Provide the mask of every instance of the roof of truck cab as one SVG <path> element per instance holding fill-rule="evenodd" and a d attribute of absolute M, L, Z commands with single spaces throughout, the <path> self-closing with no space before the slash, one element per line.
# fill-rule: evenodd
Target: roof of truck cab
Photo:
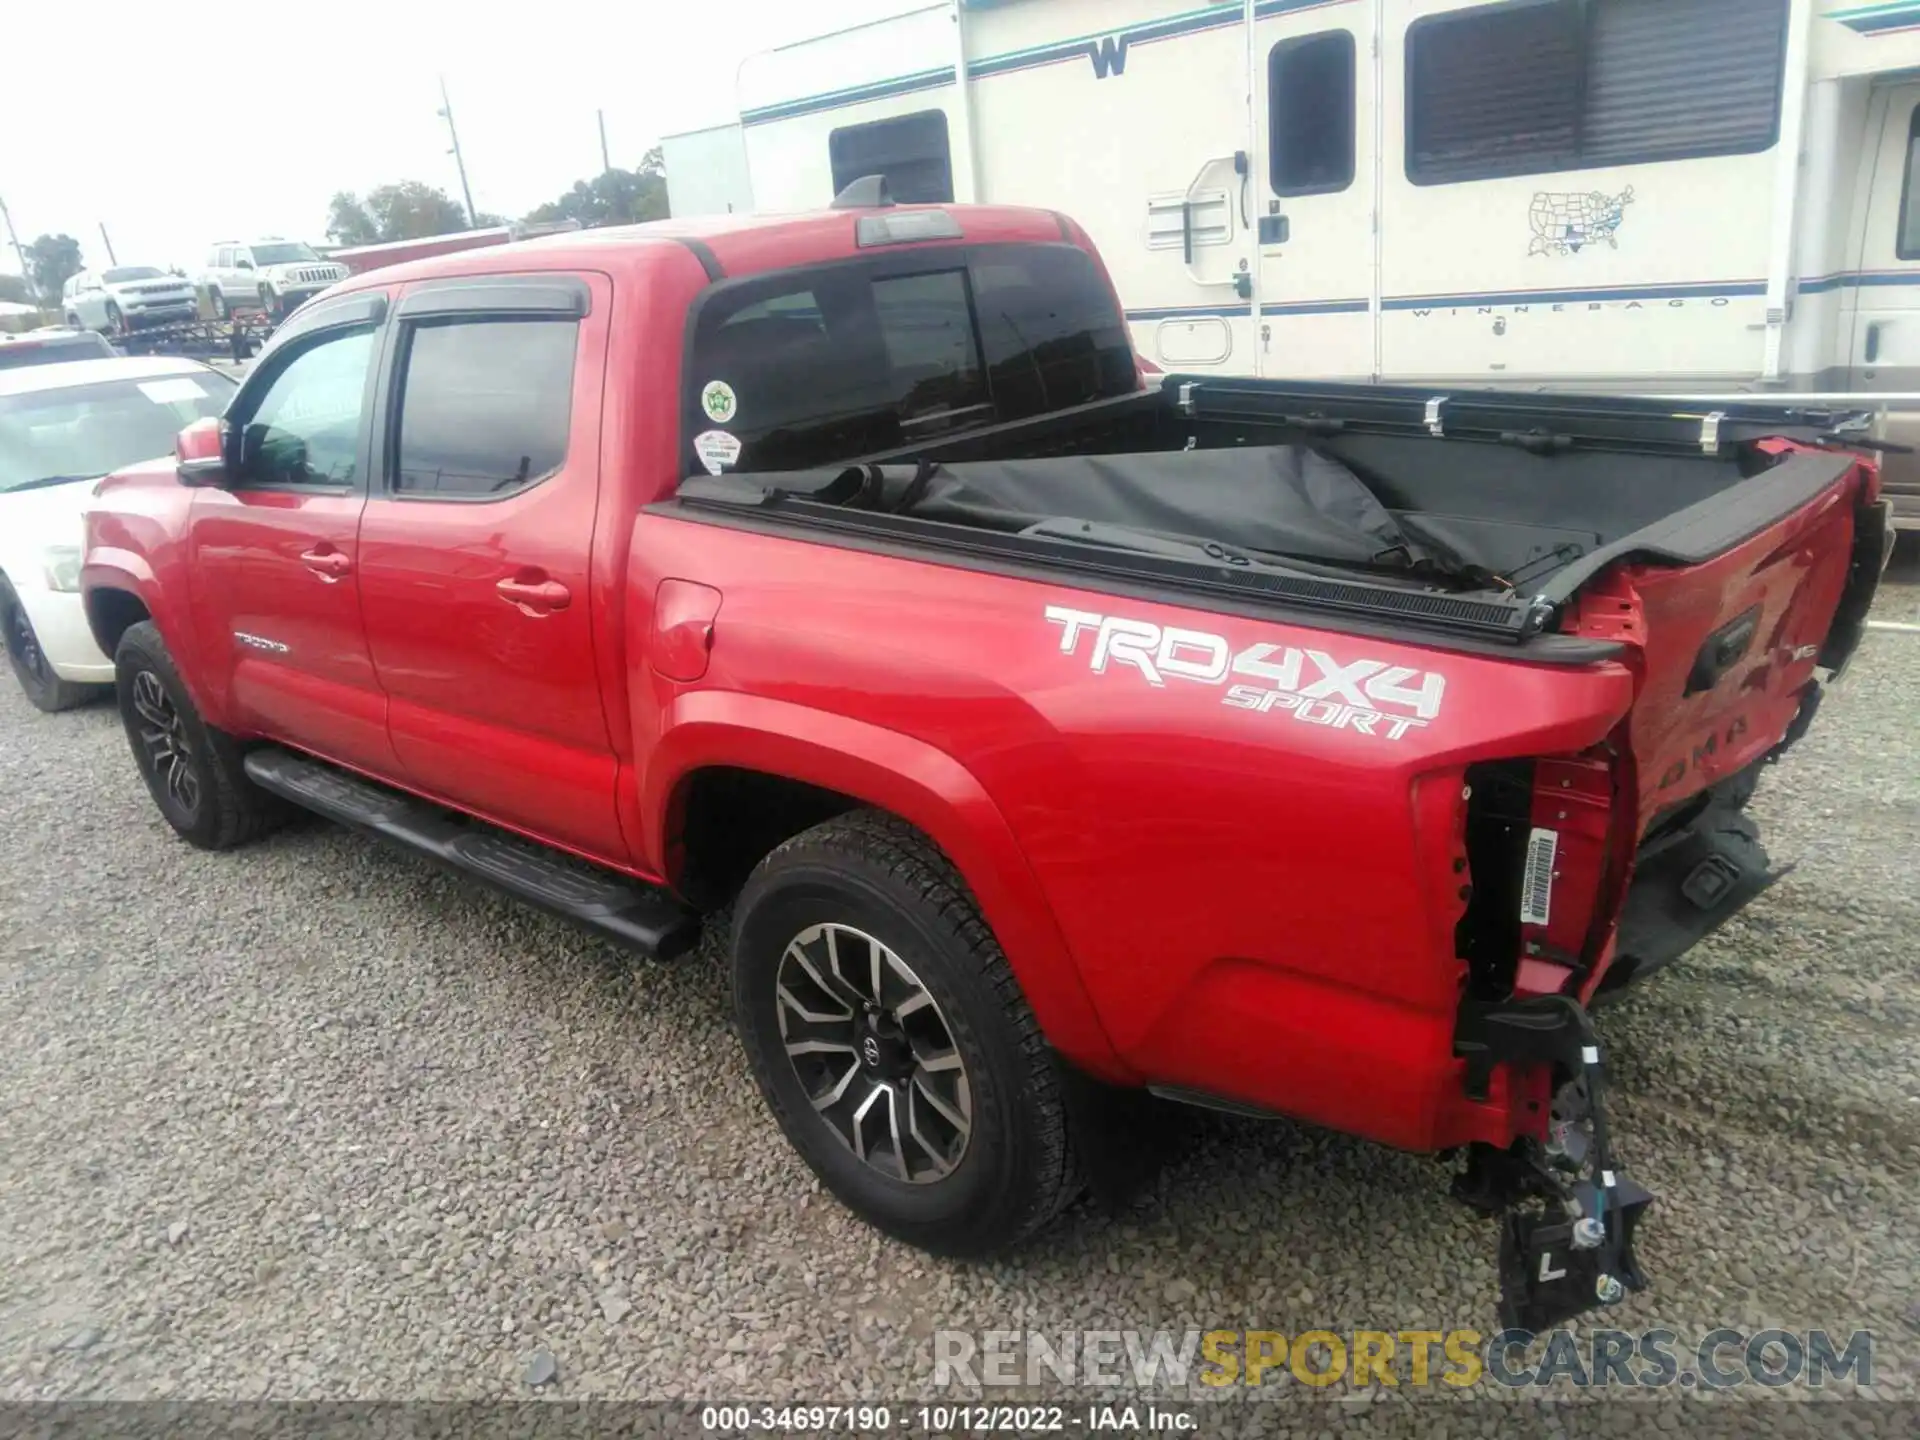
<path fill-rule="evenodd" d="M 754 216 L 726 215 L 661 221 L 540 236 L 502 246 L 476 248 L 382 267 L 342 283 L 332 294 L 426 279 L 508 273 L 525 268 L 611 270 L 669 247 L 683 247 L 696 254 L 705 249 L 728 278 L 850 258 L 862 252 L 855 242 L 855 224 L 861 215 L 930 209 L 946 211 L 961 224 L 960 240 L 908 242 L 887 249 L 911 249 L 917 244 L 1056 242 L 1072 239 L 1066 219 L 1055 212 L 1021 206 L 893 206 L 884 211 L 846 209 L 786 215 Z"/>

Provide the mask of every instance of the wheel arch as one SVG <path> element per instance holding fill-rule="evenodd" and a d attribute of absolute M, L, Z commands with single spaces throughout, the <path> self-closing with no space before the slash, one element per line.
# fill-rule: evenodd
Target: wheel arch
<path fill-rule="evenodd" d="M 87 627 L 94 636 L 94 643 L 110 661 L 123 636 L 142 621 L 154 619 L 154 608 L 146 602 L 146 596 L 132 577 L 122 574 L 113 580 L 85 585 L 83 599 Z"/>
<path fill-rule="evenodd" d="M 650 753 L 642 789 L 643 846 L 659 872 L 676 884 L 715 856 L 697 849 L 709 836 L 728 836 L 737 852 L 760 847 L 746 869 L 787 838 L 837 813 L 857 808 L 879 809 L 912 824 L 948 858 L 970 889 L 1049 1040 L 1076 1063 L 1104 1078 L 1124 1082 L 1135 1078 L 1114 1052 L 1036 877 L 1004 816 L 980 782 L 956 758 L 918 739 L 850 718 L 768 698 L 701 690 L 679 697 L 668 710 L 662 735 Z M 738 872 L 746 856 L 734 852 L 720 866 L 723 881 Z M 749 815 L 743 840 L 730 817 Z"/>

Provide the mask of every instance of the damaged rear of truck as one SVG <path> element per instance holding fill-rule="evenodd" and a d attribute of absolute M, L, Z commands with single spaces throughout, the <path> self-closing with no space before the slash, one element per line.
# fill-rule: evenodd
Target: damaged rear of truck
<path fill-rule="evenodd" d="M 265 829 L 270 794 L 334 816 L 662 958 L 690 949 L 705 914 L 728 913 L 735 1023 L 767 1108 L 825 1186 L 871 1224 L 943 1254 L 984 1255 L 1034 1234 L 1077 1194 L 1103 1085 L 1327 1126 L 1411 1151 L 1465 1153 L 1458 1194 L 1502 1219 L 1500 1280 L 1507 1324 L 1538 1330 L 1642 1286 L 1633 1236 L 1648 1203 L 1610 1135 L 1594 1005 L 1672 961 L 1775 880 L 1747 806 L 1759 776 L 1799 738 L 1858 643 L 1891 533 L 1859 416 L 1758 406 L 1690 415 L 1653 401 L 1169 378 L 1143 389 L 1121 309 L 1083 231 L 1062 215 L 1001 207 L 895 208 L 876 179 L 828 214 L 619 229 L 425 262 L 348 283 L 280 336 L 223 420 L 184 433 L 177 466 L 142 466 L 100 487 L 83 574 L 90 621 L 117 663 L 128 741 L 162 816 L 193 844 L 223 849 Z M 468 322 L 505 336 L 501 378 L 449 388 L 474 418 L 514 391 L 525 344 L 548 337 L 564 433 L 514 432 L 489 490 L 428 501 L 402 482 L 420 357 Z M 372 368 L 293 421 L 267 404 L 328 346 Z"/>
<path fill-rule="evenodd" d="M 1217 1109 L 1298 1117 L 1415 1150 L 1466 1152 L 1455 1194 L 1502 1220 L 1502 1318 L 1537 1331 L 1644 1286 L 1632 1239 L 1649 1194 L 1627 1176 L 1608 1132 L 1593 1005 L 1675 959 L 1777 879 L 1746 806 L 1761 773 L 1797 740 L 1855 649 L 1888 549 L 1888 516 L 1852 417 L 1765 409 L 1688 416 L 1642 401 L 1413 392 L 1172 377 L 1159 389 L 824 469 L 783 469 L 794 433 L 747 434 L 737 472 L 691 477 L 640 520 L 632 563 L 656 574 L 693 576 L 726 595 L 713 646 L 718 685 L 870 714 L 949 753 L 981 781 L 1042 893 L 1113 1053 L 1097 1057 L 1054 1035 L 1065 1058 L 1104 1078 Z M 806 634 L 809 679 L 794 679 L 771 637 Z M 792 540 L 813 550 L 796 572 Z"/>

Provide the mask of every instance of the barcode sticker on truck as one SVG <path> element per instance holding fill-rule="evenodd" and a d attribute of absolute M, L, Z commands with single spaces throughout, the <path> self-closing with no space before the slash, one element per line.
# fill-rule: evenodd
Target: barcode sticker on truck
<path fill-rule="evenodd" d="M 1549 922 L 1551 893 L 1557 850 L 1557 832 L 1549 829 L 1536 828 L 1531 831 L 1523 877 L 1520 922 L 1524 924 L 1547 926 Z"/>

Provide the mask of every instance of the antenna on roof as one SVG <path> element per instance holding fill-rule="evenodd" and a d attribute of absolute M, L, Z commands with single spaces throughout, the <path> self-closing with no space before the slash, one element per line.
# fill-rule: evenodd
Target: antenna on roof
<path fill-rule="evenodd" d="M 835 198 L 831 208 L 838 210 L 879 208 L 890 207 L 895 204 L 885 174 L 875 174 L 861 177 L 849 183 Z"/>

